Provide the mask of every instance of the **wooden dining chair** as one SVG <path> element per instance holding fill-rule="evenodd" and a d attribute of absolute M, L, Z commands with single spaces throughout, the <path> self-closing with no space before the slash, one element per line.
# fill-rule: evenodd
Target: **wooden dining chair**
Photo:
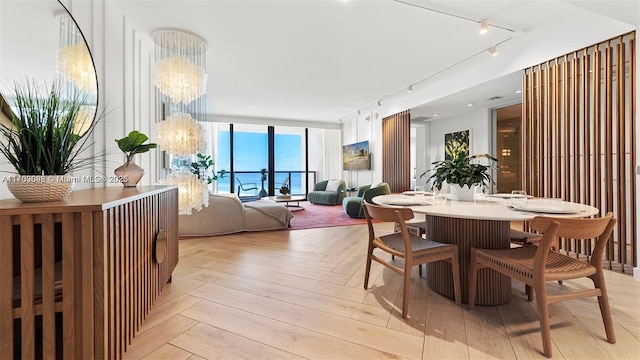
<path fill-rule="evenodd" d="M 472 248 L 469 278 L 469 309 L 473 310 L 476 293 L 478 268 L 487 267 L 525 283 L 527 290 L 527 299 L 532 301 L 532 289 L 535 293 L 544 353 L 547 357 L 551 357 L 552 353 L 548 307 L 551 303 L 573 299 L 597 296 L 608 342 L 612 344 L 616 342 L 603 273 L 602 258 L 616 221 L 610 212 L 604 217 L 599 218 L 577 219 L 542 217 L 535 217 L 530 224 L 532 229 L 543 233 L 542 239 L 537 246 L 527 245 L 518 248 L 493 250 Z M 596 238 L 595 248 L 589 262 L 582 261 L 558 252 L 558 237 L 578 239 L 587 239 Z M 545 282 L 575 279 L 588 276 L 593 282 L 595 288 L 556 295 L 547 295 Z"/>
<path fill-rule="evenodd" d="M 459 268 L 458 247 L 454 244 L 445 244 L 408 233 L 406 221 L 413 219 L 414 215 L 410 208 L 396 208 L 386 207 L 365 203 L 364 211 L 369 231 L 369 239 L 364 286 L 367 290 L 372 260 L 385 266 L 404 277 L 403 294 L 402 317 L 407 318 L 411 271 L 413 266 L 443 260 L 451 262 L 453 271 L 453 284 L 456 304 L 461 305 L 460 272 Z M 376 235 L 372 220 L 399 223 L 400 231 L 380 236 Z M 403 267 L 397 266 L 373 253 L 376 248 L 405 260 Z"/>

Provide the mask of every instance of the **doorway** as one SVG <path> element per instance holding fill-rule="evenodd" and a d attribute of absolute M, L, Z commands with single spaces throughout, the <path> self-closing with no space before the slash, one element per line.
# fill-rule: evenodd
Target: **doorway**
<path fill-rule="evenodd" d="M 521 136 L 522 110 L 522 103 L 496 109 L 496 158 L 498 159 L 497 184 L 497 189 L 499 193 L 509 193 L 513 190 L 522 189 L 522 171 L 521 148 L 522 140 Z"/>

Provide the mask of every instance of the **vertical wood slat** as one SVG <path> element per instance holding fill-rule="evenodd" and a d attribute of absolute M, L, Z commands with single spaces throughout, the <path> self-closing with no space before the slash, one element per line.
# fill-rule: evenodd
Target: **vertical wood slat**
<path fill-rule="evenodd" d="M 612 124 L 612 80 L 611 76 L 612 72 L 612 52 L 610 44 L 607 42 L 605 47 L 604 74 L 604 87 L 605 91 L 604 96 L 605 100 L 604 109 L 604 147 L 605 177 L 606 181 L 604 183 L 605 187 L 604 198 L 605 209 L 613 209 L 613 160 L 612 145 L 613 141 Z M 606 258 L 609 262 L 609 268 L 611 268 L 615 245 L 614 241 L 607 242 Z"/>
<path fill-rule="evenodd" d="M 388 183 L 392 192 L 401 192 L 410 188 L 410 112 L 407 110 L 382 119 L 382 126 L 383 139 L 382 150 L 383 148 L 382 161 L 383 165 L 382 174 L 383 181 Z"/>
<path fill-rule="evenodd" d="M 595 132 L 594 137 L 595 142 L 594 155 L 594 164 L 595 174 L 594 178 L 595 184 L 595 207 L 602 210 L 602 161 L 601 157 L 602 149 L 602 140 L 603 136 L 602 131 L 602 123 L 600 114 L 601 110 L 601 101 L 600 101 L 602 94 L 600 83 L 600 79 L 602 75 L 601 66 L 602 55 L 597 44 L 593 50 L 594 56 L 594 128 Z"/>
<path fill-rule="evenodd" d="M 109 270 L 108 251 L 107 243 L 110 236 L 110 232 L 108 218 L 110 212 L 107 210 L 103 212 L 95 212 L 92 214 L 93 222 L 93 237 L 92 242 L 93 254 L 93 265 L 94 291 L 93 298 L 94 308 L 93 321 L 95 322 L 94 329 L 94 352 L 93 357 L 96 359 L 106 359 L 109 352 L 108 340 L 109 336 L 109 316 L 110 316 L 108 304 L 106 304 L 109 281 L 108 268 Z"/>
<path fill-rule="evenodd" d="M 563 180 L 564 186 L 562 198 L 570 201 L 570 188 L 571 184 L 570 171 L 570 156 L 569 158 L 570 144 L 569 140 L 570 138 L 570 111 L 569 104 L 570 100 L 569 77 L 570 70 L 569 65 L 569 60 L 567 55 L 565 54 L 563 64 L 563 92 L 562 105 L 564 110 L 562 114 L 563 123 L 564 143 L 562 156 L 564 165 L 564 175 Z"/>
<path fill-rule="evenodd" d="M 56 325 L 55 314 L 55 284 L 56 280 L 55 267 L 55 248 L 54 225 L 54 218 L 52 214 L 43 214 L 41 217 L 42 222 L 41 226 L 42 240 L 42 257 L 41 261 L 42 265 L 42 278 L 41 282 L 42 290 L 43 352 L 43 358 L 56 358 L 56 340 L 55 329 Z"/>
<path fill-rule="evenodd" d="M 14 352 L 13 313 L 13 303 L 12 299 L 13 293 L 13 236 L 9 235 L 13 233 L 12 228 L 12 215 L 4 215 L 0 217 L 0 234 L 5 234 L 0 242 L 0 280 L 0 353 L 10 359 L 14 358 L 13 350 Z"/>
<path fill-rule="evenodd" d="M 626 166 L 626 141 L 625 106 L 626 100 L 625 83 L 624 79 L 625 75 L 625 45 L 621 36 L 616 47 L 616 74 L 617 98 L 623 101 L 616 101 L 617 108 L 616 115 L 616 124 L 618 137 L 616 154 L 617 168 L 617 198 L 616 203 L 619 204 L 618 209 L 618 227 L 617 227 L 619 243 L 617 257 L 619 259 L 626 259 L 626 229 L 627 225 L 626 196 L 626 185 L 625 176 L 627 171 Z M 626 263 L 623 260 L 622 264 Z"/>
<path fill-rule="evenodd" d="M 94 223 L 93 212 L 87 211 L 80 213 L 81 228 L 80 241 L 81 260 L 80 264 L 81 268 L 81 301 L 82 305 L 81 322 L 82 335 L 83 339 L 81 346 L 80 358 L 89 358 L 94 356 L 94 292 L 95 288 L 94 271 L 94 245 L 93 241 L 94 237 Z"/>
<path fill-rule="evenodd" d="M 75 277 L 76 265 L 75 261 L 74 234 L 74 218 L 73 213 L 62 213 L 62 268 L 63 294 L 63 353 L 70 358 L 75 358 L 75 332 L 76 328 L 75 319 L 75 297 L 76 293 L 75 284 Z"/>
<path fill-rule="evenodd" d="M 21 301 L 21 333 L 22 353 L 21 355 L 23 359 L 33 359 L 35 356 L 35 344 L 34 340 L 35 332 L 35 316 L 33 302 L 34 290 L 34 215 L 30 214 L 20 215 L 20 265 L 21 293 L 20 297 Z"/>
<path fill-rule="evenodd" d="M 554 160 L 556 172 L 556 175 L 554 183 L 554 198 L 562 198 L 562 190 L 561 186 L 562 182 L 562 164 L 560 160 L 560 155 L 562 147 L 562 123 L 556 119 L 560 119 L 562 110 L 561 101 L 561 77 L 558 59 L 555 59 L 554 64 L 555 87 L 553 100 L 555 110 L 553 114 L 555 120 L 555 138 L 556 142 L 554 148 Z"/>
<path fill-rule="evenodd" d="M 633 167 L 636 163 L 636 154 L 633 149 L 636 143 L 636 131 L 635 131 L 637 122 L 636 118 L 637 114 L 635 106 L 630 106 L 630 133 L 631 137 L 630 142 L 630 166 L 632 167 L 631 171 L 633 174 Z M 631 227 L 630 233 L 629 235 L 634 237 L 631 241 L 632 248 L 631 255 L 632 258 L 631 265 L 637 267 L 637 260 L 634 255 L 637 254 L 637 241 L 635 240 L 635 234 L 637 234 L 637 222 L 633 219 L 637 219 L 637 210 L 635 206 L 631 206 L 629 216 Z M 632 54 L 636 54 L 636 42 L 634 37 L 629 42 L 630 64 L 629 68 L 631 73 L 630 80 L 630 84 L 636 84 L 636 57 Z M 631 175 L 630 178 L 630 199 L 636 199 L 636 176 Z M 630 97 L 631 101 L 635 100 L 637 95 L 635 86 L 630 86 Z"/>
<path fill-rule="evenodd" d="M 636 160 L 635 109 L 636 104 L 635 73 L 635 33 L 629 33 L 526 69 L 524 77 L 525 89 L 523 109 L 523 171 L 530 177 L 522 180 L 526 190 L 536 196 L 559 196 L 566 200 L 588 203 L 600 209 L 603 214 L 611 210 L 618 220 L 617 227 L 606 251 L 610 269 L 616 261 L 624 272 L 626 264 L 633 263 L 636 267 L 637 232 L 636 215 L 636 181 L 634 165 Z M 565 242 L 562 247 L 566 250 L 589 256 L 593 245 L 590 241 L 580 242 Z"/>

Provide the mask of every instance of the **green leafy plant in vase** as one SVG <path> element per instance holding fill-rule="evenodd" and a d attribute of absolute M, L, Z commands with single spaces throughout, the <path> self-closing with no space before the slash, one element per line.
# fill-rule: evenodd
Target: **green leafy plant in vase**
<path fill-rule="evenodd" d="M 138 131 L 134 130 L 129 133 L 126 137 L 115 140 L 120 150 L 124 152 L 126 156 L 126 162 L 114 171 L 115 174 L 125 187 L 135 187 L 138 183 L 144 174 L 144 169 L 138 166 L 133 160 L 134 155 L 147 152 L 152 149 L 157 147 L 157 144 L 153 143 L 144 144 L 148 140 L 148 136 Z"/>
<path fill-rule="evenodd" d="M 75 170 L 90 168 L 96 158 L 96 154 L 89 154 L 84 157 L 80 155 L 94 144 L 88 141 L 97 121 L 93 107 L 87 105 L 87 95 L 80 92 L 67 93 L 60 81 L 39 83 L 33 79 L 22 82 L 14 82 L 14 96 L 11 107 L 0 104 L 1 108 L 11 108 L 9 123 L 0 122 L 0 135 L 4 138 L 0 143 L 0 151 L 19 175 L 3 178 L 12 194 L 22 202 L 34 202 L 62 200 L 71 193 L 75 181 L 70 175 Z"/>
<path fill-rule="evenodd" d="M 497 159 L 487 154 L 481 154 L 470 156 L 465 152 L 461 151 L 454 155 L 452 159 L 433 162 L 434 167 L 421 174 L 421 178 L 429 172 L 434 172 L 427 180 L 433 180 L 431 187 L 440 190 L 445 182 L 451 186 L 452 199 L 466 201 L 473 200 L 474 190 L 474 186 L 488 186 L 492 181 L 490 170 L 492 166 L 479 163 L 475 161 L 484 158 L 489 160 L 490 163 L 499 161 Z"/>

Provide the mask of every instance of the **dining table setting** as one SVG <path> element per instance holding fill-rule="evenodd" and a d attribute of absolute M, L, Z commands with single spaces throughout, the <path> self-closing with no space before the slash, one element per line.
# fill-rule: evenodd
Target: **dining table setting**
<path fill-rule="evenodd" d="M 481 192 L 476 193 L 473 201 L 454 201 L 446 191 L 425 191 L 421 190 L 372 197 L 372 203 L 384 206 L 397 207 L 410 207 L 415 214 L 424 214 L 426 225 L 426 238 L 444 243 L 457 244 L 459 248 L 462 295 L 462 301 L 467 302 L 469 259 L 471 247 L 486 249 L 510 248 L 510 239 L 511 223 L 531 221 L 535 216 L 545 216 L 575 218 L 588 217 L 599 214 L 599 209 L 589 205 L 566 201 L 555 198 L 541 198 L 533 197 L 520 190 L 509 193 L 486 194 Z M 482 305 L 497 305 L 507 303 L 511 296 L 511 279 L 494 271 L 487 269 L 478 274 L 478 291 L 476 303 Z M 434 262 L 427 266 L 427 280 L 431 290 L 453 299 L 454 291 L 451 282 L 451 268 L 446 263 Z"/>

